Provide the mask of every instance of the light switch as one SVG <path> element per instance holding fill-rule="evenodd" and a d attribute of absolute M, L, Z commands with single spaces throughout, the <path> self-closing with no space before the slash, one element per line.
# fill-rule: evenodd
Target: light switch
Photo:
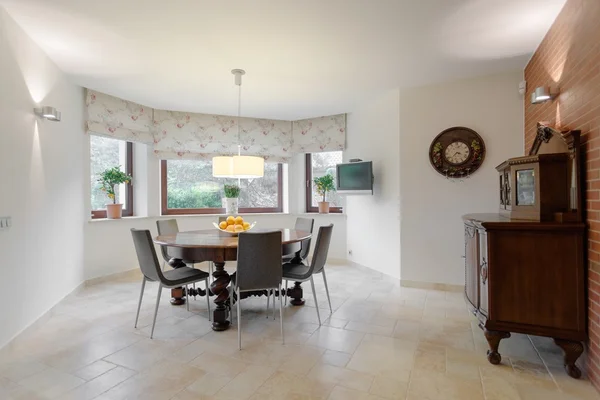
<path fill-rule="evenodd" d="M 0 217 L 0 229 L 6 229 L 10 228 L 12 224 L 11 219 L 11 217 Z"/>

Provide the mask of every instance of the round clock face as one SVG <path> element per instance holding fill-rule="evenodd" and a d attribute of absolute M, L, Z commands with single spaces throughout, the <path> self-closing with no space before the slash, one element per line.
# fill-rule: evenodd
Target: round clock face
<path fill-rule="evenodd" d="M 444 151 L 444 157 L 447 162 L 454 165 L 459 165 L 465 163 L 469 158 L 471 151 L 468 145 L 461 141 L 456 141 L 449 144 Z"/>
<path fill-rule="evenodd" d="M 484 160 L 486 151 L 484 142 L 477 132 L 465 127 L 454 127 L 445 130 L 436 136 L 432 142 L 429 149 L 429 156 L 431 164 L 436 171 L 447 178 L 458 178 L 467 177 L 475 172 L 482 164 Z"/>

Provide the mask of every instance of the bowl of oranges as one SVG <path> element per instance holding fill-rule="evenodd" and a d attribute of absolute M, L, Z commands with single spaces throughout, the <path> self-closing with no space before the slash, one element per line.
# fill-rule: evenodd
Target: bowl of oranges
<path fill-rule="evenodd" d="M 222 232 L 230 234 L 233 236 L 237 236 L 241 232 L 247 231 L 253 228 L 256 224 L 256 222 L 251 223 L 245 222 L 241 216 L 229 216 L 224 220 L 220 221 L 217 225 L 214 221 L 213 224 L 216 228 Z"/>

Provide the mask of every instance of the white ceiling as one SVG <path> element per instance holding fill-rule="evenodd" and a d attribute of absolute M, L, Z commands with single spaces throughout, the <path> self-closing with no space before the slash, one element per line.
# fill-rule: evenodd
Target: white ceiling
<path fill-rule="evenodd" d="M 519 68 L 523 68 L 564 4 L 564 0 L 229 0 L 0 0 L 11 16 L 77 84 L 157 108 L 208 113 L 235 115 L 237 103 L 231 68 L 246 69 L 242 90 L 242 115 L 247 116 L 281 119 L 297 119 L 352 111 L 364 98 L 386 89 L 419 85 Z"/>

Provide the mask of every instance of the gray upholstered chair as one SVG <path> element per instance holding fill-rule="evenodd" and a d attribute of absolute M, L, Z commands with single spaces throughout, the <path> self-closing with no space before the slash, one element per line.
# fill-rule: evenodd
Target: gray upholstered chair
<path fill-rule="evenodd" d="M 314 226 L 314 219 L 310 218 L 306 218 L 298 217 L 296 220 L 294 229 L 297 230 L 309 232 L 312 234 Z M 305 260 L 308 256 L 310 249 L 311 240 L 310 238 L 301 242 L 301 249 L 299 252 L 299 256 L 301 260 Z M 283 259 L 284 263 L 290 262 L 295 256 L 295 255 L 284 255 Z"/>
<path fill-rule="evenodd" d="M 160 235 L 174 235 L 179 233 L 178 225 L 176 219 L 169 219 L 167 220 L 158 220 L 156 221 L 158 233 Z M 163 271 L 165 268 L 165 264 L 169 262 L 172 257 L 168 254 L 168 250 L 167 246 L 161 246 L 161 252 L 163 259 Z"/>
<path fill-rule="evenodd" d="M 162 290 L 164 288 L 172 288 L 185 286 L 187 308 L 189 312 L 188 285 L 196 282 L 205 281 L 207 292 L 207 304 L 209 319 L 210 321 L 210 305 L 208 281 L 209 274 L 200 270 L 187 267 L 182 267 L 163 272 L 160 266 L 149 230 L 141 230 L 131 229 L 133 239 L 138 259 L 139 265 L 143 275 L 143 279 L 134 327 L 137 327 L 141 305 L 145 287 L 146 281 L 155 281 L 159 283 L 155 309 L 150 338 L 153 338 L 153 334 Z"/>
<path fill-rule="evenodd" d="M 283 334 L 283 312 L 281 291 L 282 273 L 281 261 L 282 253 L 282 238 L 280 230 L 271 232 L 248 232 L 239 234 L 237 261 L 237 269 L 232 279 L 232 283 L 237 304 L 238 344 L 241 350 L 241 320 L 240 293 L 248 291 L 267 290 L 267 294 L 272 290 L 279 290 L 282 343 L 284 341 Z"/>
<path fill-rule="evenodd" d="M 310 280 L 319 322 L 321 326 L 321 322 L 313 277 L 314 274 L 322 273 L 330 308 L 332 310 L 325 272 L 325 265 L 332 234 L 333 224 L 320 227 L 319 230 L 314 252 L 309 266 L 302 264 L 295 264 L 287 263 L 283 265 L 283 278 L 286 282 L 286 290 L 288 281 L 303 282 Z"/>
<path fill-rule="evenodd" d="M 159 235 L 176 235 L 179 231 L 178 224 L 176 219 L 170 219 L 166 220 L 157 220 L 156 222 Z M 163 259 L 163 271 L 165 267 L 165 264 L 169 262 L 173 258 L 168 254 L 168 250 L 167 246 L 161 246 L 161 251 Z M 213 268 L 213 264 L 209 261 L 208 263 L 209 269 L 208 273 L 212 276 Z M 187 264 L 192 264 L 192 268 L 194 264 L 198 262 L 194 260 L 182 260 Z"/>
<path fill-rule="evenodd" d="M 301 241 L 301 249 L 297 254 L 283 255 L 283 263 L 289 263 L 293 261 L 297 255 L 300 259 L 302 261 L 306 260 L 310 252 L 311 238 Z M 314 219 L 310 218 L 306 218 L 298 217 L 296 220 L 294 229 L 297 230 L 313 233 L 314 225 Z M 288 296 L 286 294 L 285 298 L 285 304 L 287 305 Z M 287 294 L 287 280 L 286 282 L 286 292 Z"/>

